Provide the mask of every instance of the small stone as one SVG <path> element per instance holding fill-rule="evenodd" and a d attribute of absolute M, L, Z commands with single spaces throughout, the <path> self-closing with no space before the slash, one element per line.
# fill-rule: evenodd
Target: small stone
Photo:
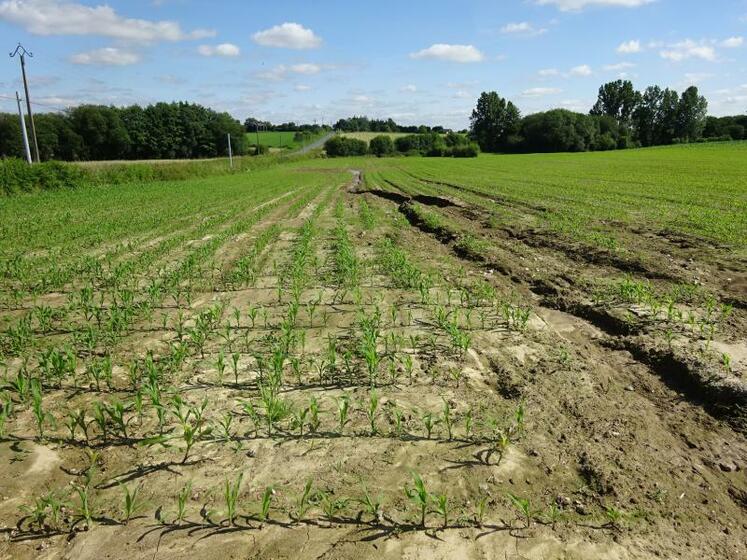
<path fill-rule="evenodd" d="M 736 470 L 734 465 L 729 463 L 721 462 L 719 464 L 719 468 L 724 472 L 732 472 Z"/>
<path fill-rule="evenodd" d="M 632 392 L 634 391 L 634 387 L 631 385 L 629 385 L 625 387 L 626 392 L 627 391 Z"/>
<path fill-rule="evenodd" d="M 558 506 L 559 507 L 563 508 L 567 507 L 571 504 L 571 500 L 567 497 L 562 495 L 558 495 L 555 500 L 555 501 Z"/>

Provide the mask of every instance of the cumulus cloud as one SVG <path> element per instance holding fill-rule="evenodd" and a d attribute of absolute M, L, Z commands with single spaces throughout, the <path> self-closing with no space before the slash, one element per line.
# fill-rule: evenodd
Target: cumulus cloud
<path fill-rule="evenodd" d="M 724 48 L 737 48 L 742 46 L 744 42 L 743 37 L 739 36 L 734 36 L 736 37 L 731 37 L 721 41 L 720 46 Z"/>
<path fill-rule="evenodd" d="M 581 65 L 575 67 L 570 70 L 570 76 L 579 76 L 583 77 L 585 76 L 589 76 L 593 73 L 591 67 L 585 64 Z"/>
<path fill-rule="evenodd" d="M 306 75 L 314 75 L 320 73 L 322 69 L 322 67 L 316 64 L 310 63 L 302 63 L 290 66 L 290 71 L 294 73 Z"/>
<path fill-rule="evenodd" d="M 414 59 L 431 59 L 448 61 L 460 63 L 469 63 L 480 62 L 485 58 L 482 52 L 472 45 L 435 44 L 409 56 Z"/>
<path fill-rule="evenodd" d="M 616 49 L 618 53 L 625 54 L 633 54 L 642 52 L 643 49 L 639 40 L 631 40 L 626 42 L 621 43 Z"/>
<path fill-rule="evenodd" d="M 412 84 L 404 85 L 401 89 L 402 92 L 413 93 L 417 92 L 417 86 L 416 86 Z"/>
<path fill-rule="evenodd" d="M 87 35 L 108 37 L 121 40 L 150 42 L 163 41 L 176 41 L 205 38 L 216 35 L 214 31 L 199 29 L 189 32 L 183 31 L 178 23 L 173 21 L 153 21 L 142 19 L 127 18 L 120 15 L 108 5 L 87 6 L 83 4 L 56 0 L 5 0 L 0 3 L 0 20 L 21 26 L 29 32 L 38 35 Z"/>
<path fill-rule="evenodd" d="M 271 69 L 257 74 L 261 78 L 276 81 L 286 79 L 289 75 L 294 74 L 309 76 L 318 74 L 326 69 L 334 68 L 334 66 L 323 66 L 311 63 L 300 63 L 288 66 L 283 64 L 275 66 Z"/>
<path fill-rule="evenodd" d="M 605 65 L 602 67 L 604 71 L 622 71 L 633 68 L 637 65 L 629 62 L 620 62 L 622 63 L 611 64 Z"/>
<path fill-rule="evenodd" d="M 299 84 L 294 87 L 294 91 L 300 92 L 304 92 L 309 91 L 312 89 L 309 85 Z"/>
<path fill-rule="evenodd" d="M 135 64 L 140 61 L 140 57 L 137 53 L 113 47 L 107 47 L 94 50 L 73 55 L 70 60 L 72 63 L 82 65 L 96 65 L 123 66 Z"/>
<path fill-rule="evenodd" d="M 234 44 L 228 43 L 223 43 L 216 45 L 201 45 L 198 47 L 198 51 L 202 56 L 211 57 L 215 56 L 226 57 L 235 57 L 240 55 L 240 48 Z"/>
<path fill-rule="evenodd" d="M 678 62 L 692 58 L 696 58 L 708 61 L 716 61 L 716 50 L 710 42 L 702 41 L 697 42 L 689 39 L 669 45 L 660 51 L 660 57 L 670 60 L 674 62 Z"/>
<path fill-rule="evenodd" d="M 633 8 L 642 6 L 653 2 L 656 0 L 534 0 L 537 5 L 553 5 L 562 11 L 579 11 L 591 6 L 610 7 L 622 7 Z"/>
<path fill-rule="evenodd" d="M 299 24 L 286 22 L 280 25 L 277 25 L 269 29 L 257 32 L 252 37 L 253 41 L 261 46 L 301 50 L 314 49 L 320 47 L 323 40 L 310 29 L 306 28 Z"/>
<path fill-rule="evenodd" d="M 522 97 L 540 97 L 544 96 L 557 94 L 562 92 L 562 90 L 558 88 L 542 87 L 538 87 L 525 90 L 521 93 Z"/>
<path fill-rule="evenodd" d="M 542 69 L 538 71 L 538 75 L 542 77 L 551 77 L 560 75 L 560 71 L 558 69 L 554 68 L 545 68 L 547 69 Z"/>
<path fill-rule="evenodd" d="M 521 36 L 525 36 L 525 37 L 541 35 L 547 32 L 547 28 L 537 28 L 528 22 L 520 22 L 518 23 L 508 23 L 501 28 L 501 33 L 508 35 Z"/>

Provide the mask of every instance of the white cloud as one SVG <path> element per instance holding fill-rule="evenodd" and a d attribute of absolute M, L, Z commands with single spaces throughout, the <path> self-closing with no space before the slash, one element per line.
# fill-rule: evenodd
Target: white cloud
<path fill-rule="evenodd" d="M 401 88 L 401 92 L 413 93 L 417 92 L 417 86 L 416 86 L 412 84 L 409 84 Z"/>
<path fill-rule="evenodd" d="M 558 69 L 554 68 L 546 68 L 548 69 L 543 69 L 539 70 L 538 75 L 542 77 L 549 77 L 561 75 Z"/>
<path fill-rule="evenodd" d="M 660 51 L 660 55 L 662 58 L 677 62 L 693 58 L 697 58 L 708 61 L 716 61 L 716 52 L 714 47 L 710 44 L 704 41 L 696 42 L 687 38 L 687 40 L 672 44 Z"/>
<path fill-rule="evenodd" d="M 533 88 L 527 89 L 522 92 L 522 97 L 538 97 L 557 94 L 562 92 L 562 90 L 558 88 L 535 87 L 537 88 Z"/>
<path fill-rule="evenodd" d="M 228 57 L 235 57 L 240 55 L 240 48 L 234 44 L 228 43 L 222 43 L 224 44 L 212 45 L 201 45 L 198 47 L 198 51 L 202 56 L 211 57 L 215 56 Z"/>
<path fill-rule="evenodd" d="M 290 70 L 291 72 L 304 75 L 315 75 L 322 71 L 322 67 L 316 64 L 308 63 L 303 63 L 299 64 L 291 65 Z"/>
<path fill-rule="evenodd" d="M 303 92 L 310 91 L 312 88 L 310 86 L 302 84 L 301 84 L 294 86 L 294 90 L 298 92 Z"/>
<path fill-rule="evenodd" d="M 78 3 L 55 0 L 5 0 L 0 3 L 0 20 L 21 26 L 29 32 L 38 35 L 86 35 L 101 36 L 130 41 L 154 42 L 159 41 L 176 41 L 205 38 L 216 35 L 214 31 L 200 29 L 185 33 L 178 23 L 173 21 L 154 21 L 122 17 L 108 5 L 89 6 Z"/>
<path fill-rule="evenodd" d="M 547 28 L 535 28 L 530 22 L 520 22 L 518 23 L 508 23 L 501 28 L 500 33 L 517 36 L 535 36 L 543 34 L 547 32 Z"/>
<path fill-rule="evenodd" d="M 654 2 L 656 0 L 535 0 L 535 3 L 542 5 L 553 5 L 562 11 L 579 11 L 591 6 L 598 6 L 605 7 L 609 6 L 635 8 Z"/>
<path fill-rule="evenodd" d="M 592 70 L 589 65 L 583 64 L 585 65 L 580 65 L 575 67 L 570 70 L 570 76 L 581 76 L 583 77 L 592 75 Z"/>
<path fill-rule="evenodd" d="M 452 98 L 457 99 L 467 99 L 472 97 L 472 96 L 468 91 L 462 90 L 457 90 L 452 96 Z"/>
<path fill-rule="evenodd" d="M 616 49 L 618 53 L 625 54 L 631 54 L 640 53 L 643 49 L 639 40 L 631 40 L 626 42 L 621 43 Z"/>
<path fill-rule="evenodd" d="M 605 65 L 602 67 L 604 71 L 622 71 L 628 69 L 634 68 L 636 65 L 632 63 L 628 62 L 622 62 L 620 63 Z"/>
<path fill-rule="evenodd" d="M 411 54 L 410 57 L 414 59 L 431 59 L 442 60 L 461 63 L 470 63 L 484 61 L 484 55 L 475 46 L 468 45 L 435 44 L 430 47 Z"/>
<path fill-rule="evenodd" d="M 297 23 L 289 23 L 287 22 L 253 34 L 252 38 L 254 42 L 262 46 L 300 50 L 314 49 L 320 47 L 322 43 L 322 39 L 315 34 L 311 29 L 308 29 Z"/>
<path fill-rule="evenodd" d="M 740 36 L 736 36 L 723 40 L 719 45 L 724 48 L 737 48 L 742 46 L 744 42 L 744 38 Z"/>
<path fill-rule="evenodd" d="M 710 73 L 684 73 L 685 82 L 689 85 L 695 85 L 714 76 Z"/>
<path fill-rule="evenodd" d="M 140 61 L 140 56 L 136 53 L 112 47 L 107 47 L 73 55 L 70 60 L 72 63 L 82 65 L 99 65 L 122 66 L 131 65 Z"/>
<path fill-rule="evenodd" d="M 321 65 L 310 63 L 301 63 L 288 66 L 282 64 L 265 71 L 260 72 L 256 75 L 263 79 L 275 81 L 280 81 L 286 79 L 291 74 L 296 74 L 306 76 L 310 76 L 318 74 L 324 70 L 335 68 L 331 65 Z"/>

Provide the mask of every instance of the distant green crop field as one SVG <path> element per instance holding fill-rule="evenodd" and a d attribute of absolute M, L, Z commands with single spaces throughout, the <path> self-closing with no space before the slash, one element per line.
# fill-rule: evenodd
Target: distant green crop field
<path fill-rule="evenodd" d="M 352 138 L 362 140 L 369 143 L 371 139 L 377 136 L 385 135 L 386 136 L 390 136 L 393 140 L 399 137 L 407 136 L 407 133 L 395 133 L 391 132 L 387 133 L 381 132 L 350 132 L 346 133 L 342 133 L 342 137 Z"/>
<path fill-rule="evenodd" d="M 265 145 L 271 148 L 287 148 L 294 149 L 302 147 L 302 143 L 294 141 L 295 132 L 289 131 L 259 131 L 259 141 L 261 145 Z M 256 145 L 257 141 L 257 132 L 249 132 L 247 135 L 247 140 L 250 145 Z M 311 141 L 321 137 L 324 133 L 320 133 L 312 136 Z"/>

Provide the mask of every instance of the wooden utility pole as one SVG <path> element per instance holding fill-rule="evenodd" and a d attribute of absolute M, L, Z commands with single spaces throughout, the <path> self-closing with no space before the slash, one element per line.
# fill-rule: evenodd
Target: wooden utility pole
<path fill-rule="evenodd" d="M 36 162 L 40 162 L 40 158 L 37 138 L 31 105 L 29 90 L 25 67 L 25 56 L 27 55 L 33 58 L 33 54 L 29 52 L 19 43 L 13 53 L 10 53 L 10 57 L 12 58 L 19 54 L 20 61 L 27 108 L 27 113 L 29 117 L 34 155 L 34 159 Z"/>

